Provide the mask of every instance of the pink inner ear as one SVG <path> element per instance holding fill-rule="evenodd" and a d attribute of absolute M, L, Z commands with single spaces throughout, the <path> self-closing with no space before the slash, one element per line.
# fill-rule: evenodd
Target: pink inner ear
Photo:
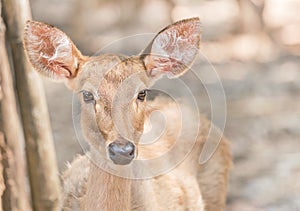
<path fill-rule="evenodd" d="M 36 69 L 42 73 L 48 76 L 56 78 L 70 78 L 72 75 L 72 69 L 77 65 L 77 61 L 74 59 L 73 54 L 72 42 L 70 40 L 63 32 L 51 26 L 37 22 L 31 22 L 27 22 L 25 38 L 25 44 L 28 56 L 30 60 Z"/>
<path fill-rule="evenodd" d="M 200 20 L 196 18 L 192 19 L 180 21 L 168 27 L 159 33 L 154 40 L 152 44 L 151 51 L 151 55 L 146 58 L 145 61 L 146 66 L 149 71 L 150 75 L 155 75 L 159 72 L 169 72 L 173 75 L 178 75 L 182 74 L 193 61 L 198 52 L 200 43 Z"/>

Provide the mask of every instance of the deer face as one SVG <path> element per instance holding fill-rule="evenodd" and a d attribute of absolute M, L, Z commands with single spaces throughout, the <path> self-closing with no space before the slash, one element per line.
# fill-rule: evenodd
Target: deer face
<path fill-rule="evenodd" d="M 81 126 L 85 137 L 90 144 L 103 155 L 110 159 L 114 164 L 121 165 L 129 164 L 137 155 L 138 143 L 143 131 L 147 108 L 146 96 L 148 88 L 163 74 L 178 76 L 184 73 L 192 63 L 198 52 L 200 40 L 200 25 L 198 17 L 181 21 L 167 27 L 160 32 L 156 36 L 141 55 L 126 58 L 121 56 L 105 54 L 97 57 L 86 57 L 82 55 L 69 38 L 61 31 L 54 27 L 38 22 L 28 21 L 25 29 L 24 46 L 30 62 L 38 72 L 57 81 L 64 81 L 69 88 L 78 94 L 81 104 Z"/>
<path fill-rule="evenodd" d="M 138 57 L 130 58 L 126 59 L 115 55 L 104 55 L 88 60 L 78 75 L 71 83 L 76 93 L 78 93 L 81 100 L 81 125 L 86 138 L 94 147 L 104 153 L 116 164 L 124 165 L 130 163 L 137 153 L 137 145 L 143 130 L 145 115 L 147 87 L 148 87 L 149 79 L 146 74 L 143 64 Z"/>

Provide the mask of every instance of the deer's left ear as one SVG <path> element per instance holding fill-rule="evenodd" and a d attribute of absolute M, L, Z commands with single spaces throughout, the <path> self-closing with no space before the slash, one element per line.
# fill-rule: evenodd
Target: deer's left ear
<path fill-rule="evenodd" d="M 176 77 L 182 75 L 191 65 L 198 53 L 200 45 L 200 34 L 201 30 L 199 18 L 192 18 L 177 22 L 167 27 L 160 32 L 155 37 L 142 54 L 141 56 L 145 64 L 148 75 L 153 77 L 165 73 L 170 74 Z"/>

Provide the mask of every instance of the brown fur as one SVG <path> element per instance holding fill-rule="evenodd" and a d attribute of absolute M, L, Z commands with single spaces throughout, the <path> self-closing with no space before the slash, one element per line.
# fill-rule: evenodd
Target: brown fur
<path fill-rule="evenodd" d="M 227 141 L 223 138 L 212 158 L 204 166 L 197 163 L 210 127 L 210 122 L 202 117 L 199 123 L 199 132 L 195 143 L 193 138 L 193 128 L 189 126 L 190 122 L 198 121 L 187 107 L 183 107 L 189 121 L 184 123 L 186 127 L 183 138 L 176 141 L 177 137 L 181 130 L 181 120 L 178 115 L 179 109 L 175 103 L 159 97 L 153 101 L 142 101 L 136 98 L 139 92 L 150 87 L 161 74 L 168 73 L 178 76 L 184 73 L 192 63 L 197 54 L 200 41 L 200 23 L 198 17 L 177 22 L 167 27 L 158 34 L 144 52 L 151 53 L 127 58 L 121 56 L 106 54 L 95 57 L 86 57 L 82 55 L 67 36 L 59 30 L 45 24 L 28 21 L 24 38 L 24 46 L 30 61 L 38 71 L 49 77 L 60 80 L 64 80 L 69 88 L 80 95 L 81 103 L 81 124 L 83 133 L 91 148 L 91 152 L 87 155 L 76 158 L 63 175 L 64 185 L 64 195 L 62 209 L 67 210 L 183 210 L 222 210 L 225 206 L 228 171 L 231 163 L 231 158 Z M 148 171 L 170 167 L 167 171 L 148 179 L 135 180 L 124 178 L 108 173 L 107 169 L 130 176 L 137 172 L 142 170 L 134 165 L 122 166 L 114 165 L 107 155 L 107 145 L 117 140 L 128 140 L 135 144 L 135 158 L 141 160 L 149 160 L 168 154 L 161 162 L 150 164 Z M 166 120 L 166 124 L 163 132 L 156 142 L 145 145 L 139 145 L 145 126 L 149 120 L 149 115 L 156 110 L 162 111 Z M 82 95 L 85 91 L 92 94 L 93 98 L 91 103 L 84 102 Z M 160 120 L 154 120 L 152 124 L 163 127 Z M 181 158 L 179 165 L 173 162 Z M 156 55 L 162 50 L 164 55 Z"/>
<path fill-rule="evenodd" d="M 102 198 L 108 200 L 105 207 L 103 205 L 101 210 L 200 210 L 201 206 L 205 206 L 205 210 L 223 210 L 225 205 L 226 198 L 228 173 L 231 163 L 228 141 L 223 138 L 212 158 L 205 164 L 201 166 L 198 162 L 199 156 L 209 131 L 210 123 L 207 119 L 202 117 L 197 140 L 192 152 L 189 155 L 179 166 L 166 174 L 151 179 L 141 180 L 128 180 L 107 174 L 90 162 L 88 158 L 84 159 L 80 165 L 76 165 L 77 160 L 83 160 L 81 156 L 74 161 L 74 167 L 69 168 L 64 174 L 65 185 L 64 189 L 69 195 L 65 202 L 73 201 L 72 205 L 81 206 L 81 210 L 95 210 Z M 139 158 L 152 158 L 165 152 L 171 147 L 174 133 L 169 133 L 169 130 L 179 129 L 176 124 L 170 124 L 159 141 L 146 148 L 139 148 Z M 169 111 L 167 118 L 172 119 L 176 123 L 172 111 L 176 112 L 176 105 L 163 99 L 159 98 L 149 104 L 148 108 L 150 111 L 158 108 Z M 73 194 L 73 187 L 78 185 L 78 183 L 83 185 L 76 189 L 84 190 L 91 188 L 96 188 L 96 192 L 100 192 L 106 195 L 96 197 L 93 190 L 90 196 L 85 192 Z M 80 178 L 76 172 L 78 167 L 83 171 L 89 168 L 89 174 L 86 174 L 84 178 Z M 68 203 L 64 203 L 64 209 L 71 209 Z M 91 206 L 92 202 L 96 202 L 93 207 L 89 207 L 89 209 L 84 209 L 85 206 Z M 82 197 L 89 200 L 85 202 L 77 199 Z M 127 199 L 127 203 L 119 203 L 123 199 Z M 74 181 L 74 185 L 70 185 L 69 181 Z M 197 204 L 197 200 L 201 200 L 201 205 Z M 123 193 L 130 193 L 130 202 L 127 194 Z M 90 180 L 90 185 L 87 178 L 96 178 Z M 108 186 L 102 186 L 108 182 L 110 182 Z M 186 145 L 190 142 L 187 140 Z M 178 156 L 177 152 L 174 156 Z"/>

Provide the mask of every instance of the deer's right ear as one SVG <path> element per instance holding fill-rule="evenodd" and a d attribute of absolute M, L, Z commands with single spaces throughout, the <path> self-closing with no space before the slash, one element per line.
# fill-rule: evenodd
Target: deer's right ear
<path fill-rule="evenodd" d="M 52 26 L 43 23 L 32 21 L 27 21 L 25 29 L 24 40 L 23 44 L 27 55 L 29 60 L 35 69 L 41 74 L 56 80 L 69 79 L 76 77 L 81 62 L 83 62 L 84 58 L 77 48 L 66 34 L 60 30 Z"/>

